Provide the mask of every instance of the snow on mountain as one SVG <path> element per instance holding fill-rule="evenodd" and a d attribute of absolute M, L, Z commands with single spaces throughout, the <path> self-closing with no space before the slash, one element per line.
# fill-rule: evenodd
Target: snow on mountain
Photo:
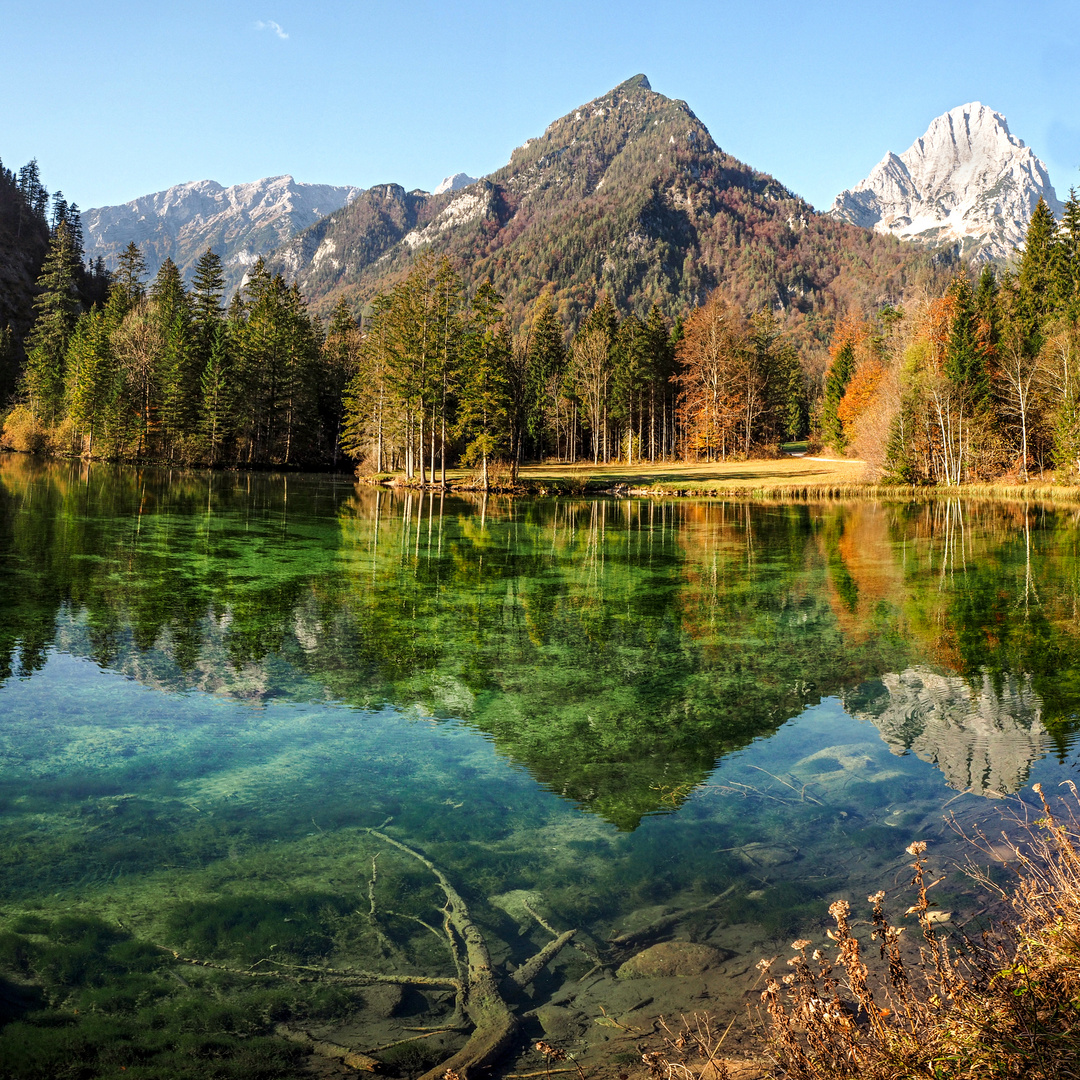
<path fill-rule="evenodd" d="M 86 254 L 92 258 L 103 257 L 107 266 L 115 266 L 115 257 L 133 241 L 142 250 L 151 276 L 155 275 L 167 256 L 171 258 L 189 280 L 198 259 L 209 246 L 222 258 L 229 293 L 237 287 L 249 265 L 315 222 L 352 201 L 362 188 L 301 183 L 286 175 L 225 187 L 211 180 L 184 183 L 122 205 L 92 209 L 83 214 Z"/>
<path fill-rule="evenodd" d="M 956 108 L 933 120 L 926 133 L 901 155 L 889 152 L 862 183 L 838 195 L 830 211 L 835 218 L 905 239 L 934 244 L 953 243 L 977 261 L 1007 260 L 1023 242 L 1029 221 L 1041 196 L 1058 218 L 1062 209 L 1043 162 L 1020 140 L 1011 134 L 1005 117 L 976 101 Z"/>
<path fill-rule="evenodd" d="M 475 183 L 477 178 L 472 177 L 463 172 L 446 177 L 435 189 L 432 193 L 434 195 L 440 195 L 446 192 L 457 190 Z"/>

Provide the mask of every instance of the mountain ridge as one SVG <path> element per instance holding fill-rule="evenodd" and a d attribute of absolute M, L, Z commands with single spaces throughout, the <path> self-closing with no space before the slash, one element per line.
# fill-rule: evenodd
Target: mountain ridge
<path fill-rule="evenodd" d="M 167 257 L 174 261 L 188 280 L 200 255 L 210 246 L 222 259 L 228 292 L 235 290 L 249 266 L 295 234 L 352 200 L 362 188 L 302 183 L 286 174 L 226 187 L 213 180 L 188 181 L 119 205 L 91 209 L 83 215 L 86 254 L 91 258 L 102 257 L 111 269 L 119 253 L 132 241 L 141 248 L 152 277 Z"/>

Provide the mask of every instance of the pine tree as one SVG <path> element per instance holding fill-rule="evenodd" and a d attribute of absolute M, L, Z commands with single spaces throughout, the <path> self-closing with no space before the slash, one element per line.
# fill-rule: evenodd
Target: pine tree
<path fill-rule="evenodd" d="M 199 403 L 199 381 L 203 365 L 198 363 L 194 348 L 191 307 L 179 270 L 170 258 L 166 258 L 150 288 L 150 310 L 157 325 L 162 349 L 157 359 L 156 384 L 160 394 L 162 449 L 170 460 L 186 455 L 185 443 L 196 432 Z"/>
<path fill-rule="evenodd" d="M 130 242 L 126 249 L 118 257 L 117 266 L 109 301 L 119 321 L 145 296 L 145 278 L 147 270 L 145 259 L 135 242 Z"/>
<path fill-rule="evenodd" d="M 1017 278 L 1020 298 L 1020 314 L 1024 335 L 1029 340 L 1032 351 L 1037 351 L 1037 339 L 1044 321 L 1053 308 L 1056 267 L 1060 249 L 1056 238 L 1057 224 L 1046 202 L 1040 197 L 1028 227 Z"/>
<path fill-rule="evenodd" d="M 989 397 L 990 383 L 984 348 L 980 339 L 979 313 L 975 297 L 965 274 L 957 274 L 949 288 L 949 294 L 953 299 L 954 305 L 944 357 L 944 371 L 959 392 L 960 399 L 968 411 L 980 411 L 986 406 Z"/>
<path fill-rule="evenodd" d="M 95 451 L 95 443 L 106 427 L 110 408 L 116 389 L 116 371 L 109 331 L 109 321 L 105 312 L 96 310 L 82 316 L 73 335 L 67 354 L 67 399 L 68 413 L 86 439 L 84 450 L 85 456 L 92 457 Z"/>
<path fill-rule="evenodd" d="M 648 377 L 648 343 L 644 326 L 634 314 L 630 314 L 618 327 L 611 352 L 613 369 L 612 376 L 612 394 L 609 416 L 620 428 L 617 446 L 626 450 L 628 465 L 633 463 L 635 442 L 640 456 L 643 405 L 642 396 Z"/>
<path fill-rule="evenodd" d="M 323 341 L 319 412 L 327 426 L 329 436 L 327 450 L 335 463 L 340 455 L 344 414 L 343 399 L 352 380 L 360 369 L 363 336 L 353 317 L 347 301 L 342 296 L 335 307 Z"/>
<path fill-rule="evenodd" d="M 833 354 L 831 364 L 826 375 L 822 408 L 821 435 L 823 443 L 841 451 L 846 444 L 843 426 L 837 414 L 837 410 L 856 368 L 855 337 L 849 326 L 841 326 L 830 350 Z"/>
<path fill-rule="evenodd" d="M 32 415 L 40 422 L 51 426 L 59 419 L 63 400 L 65 357 L 68 343 L 78 318 L 80 306 L 76 288 L 76 270 L 78 260 L 67 225 L 62 221 L 53 236 L 42 271 L 37 281 L 38 295 L 34 302 L 37 317 L 28 339 L 28 357 L 23 382 Z"/>
<path fill-rule="evenodd" d="M 502 297 L 488 281 L 478 288 L 471 306 L 469 330 L 464 343 L 464 359 L 457 427 L 457 431 L 465 439 L 464 464 L 481 467 L 481 486 L 486 492 L 490 487 L 489 463 L 508 448 L 509 430 L 509 393 L 506 376 L 506 367 L 512 346 L 501 308 Z"/>
<path fill-rule="evenodd" d="M 1064 206 L 1059 235 L 1059 257 L 1056 262 L 1055 305 L 1062 309 L 1070 322 L 1076 322 L 1080 317 L 1080 201 L 1073 187 Z"/>
<path fill-rule="evenodd" d="M 392 302 L 387 294 L 379 294 L 372 301 L 370 316 L 365 320 L 365 331 L 361 337 L 357 368 L 344 393 L 341 445 L 346 454 L 359 461 L 369 461 L 376 474 L 383 472 L 386 464 L 385 449 L 390 437 L 391 422 L 390 417 L 392 393 L 388 378 L 391 361 L 391 331 L 389 315 Z"/>
<path fill-rule="evenodd" d="M 223 303 L 225 288 L 225 278 L 220 257 L 208 248 L 200 257 L 196 265 L 190 296 L 193 328 L 196 346 L 200 358 L 204 363 L 208 360 L 218 326 L 223 322 L 225 314 Z"/>
<path fill-rule="evenodd" d="M 682 322 L 678 319 L 676 325 L 678 336 L 669 330 L 658 305 L 653 304 L 645 324 L 645 331 L 649 370 L 650 417 L 649 453 L 650 460 L 667 457 L 675 446 L 673 426 L 675 415 L 675 392 L 673 380 L 675 373 L 675 348 L 682 335 Z"/>
<path fill-rule="evenodd" d="M 528 363 L 526 381 L 526 428 L 536 448 L 536 456 L 542 460 L 546 449 L 545 436 L 553 427 L 556 442 L 558 438 L 558 417 L 548 416 L 553 405 L 557 411 L 560 386 L 566 363 L 566 348 L 563 327 L 552 307 L 548 296 L 544 295 L 537 303 L 528 339 Z"/>
<path fill-rule="evenodd" d="M 980 273 L 974 296 L 974 305 L 980 321 L 979 338 L 984 350 L 991 351 L 996 347 L 1000 339 L 1000 328 L 1001 318 L 999 304 L 999 283 L 993 267 L 987 263 Z"/>
<path fill-rule="evenodd" d="M 208 460 L 211 466 L 218 464 L 224 442 L 227 436 L 231 409 L 229 358 L 227 329 L 223 322 L 219 322 L 215 328 L 209 354 L 200 378 L 200 410 L 199 421 Z"/>

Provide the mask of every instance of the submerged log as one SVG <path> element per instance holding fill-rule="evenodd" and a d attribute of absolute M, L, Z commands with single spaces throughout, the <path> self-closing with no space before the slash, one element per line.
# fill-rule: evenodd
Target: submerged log
<path fill-rule="evenodd" d="M 444 1074 L 450 1071 L 467 1080 L 497 1059 L 508 1047 L 517 1029 L 517 1020 L 500 993 L 485 940 L 473 922 L 466 903 L 443 872 L 422 853 L 373 828 L 370 834 L 404 852 L 424 865 L 435 877 L 446 898 L 444 917 L 448 928 L 464 943 L 465 951 L 463 1009 L 474 1026 L 466 1045 L 448 1060 L 425 1074 L 419 1080 L 442 1080 Z"/>
<path fill-rule="evenodd" d="M 527 986 L 539 973 L 545 966 L 551 962 L 564 946 L 568 944 L 577 932 L 576 930 L 568 930 L 555 938 L 519 968 L 510 975 L 510 981 L 520 988 Z"/>
<path fill-rule="evenodd" d="M 734 884 L 704 904 L 664 916 L 637 930 L 622 933 L 608 941 L 609 947 L 616 950 L 631 948 L 650 940 L 664 933 L 689 916 L 712 908 L 733 892 L 736 886 Z"/>
<path fill-rule="evenodd" d="M 367 1055 L 353 1050 L 345 1046 L 317 1038 L 302 1030 L 291 1028 L 284 1024 L 277 1024 L 274 1030 L 278 1036 L 301 1045 L 319 1056 L 340 1060 L 349 1067 L 362 1071 L 376 1071 L 381 1067 L 381 1063 Z"/>
<path fill-rule="evenodd" d="M 458 977 L 383 974 L 353 967 L 334 968 L 314 965 L 293 964 L 268 957 L 245 969 L 186 956 L 171 947 L 158 945 L 180 962 L 250 978 L 290 978 L 302 983 L 325 979 L 348 985 L 386 983 L 455 992 L 454 1019 L 429 1034 L 439 1034 L 462 1027 L 472 1029 L 464 1046 L 448 1059 L 422 1076 L 419 1080 L 443 1080 L 449 1073 L 461 1080 L 473 1080 L 507 1050 L 517 1030 L 518 1021 L 499 988 L 505 977 L 495 972 L 484 937 L 472 919 L 468 906 L 444 872 L 421 852 L 377 829 L 366 829 L 367 833 L 424 865 L 435 878 L 444 895 L 443 929 Z M 575 936 L 575 929 L 559 933 L 533 913 L 543 927 L 553 935 L 553 939 L 504 980 L 509 992 L 526 987 Z M 278 1024 L 277 1034 L 307 1047 L 314 1053 L 339 1059 L 356 1069 L 373 1070 L 380 1064 L 370 1055 L 324 1040 L 317 1039 L 301 1030 Z M 369 893 L 370 917 L 381 940 L 385 940 L 375 923 L 374 882 L 374 863 Z M 398 916 L 410 918 L 436 933 L 434 927 L 412 916 Z"/>

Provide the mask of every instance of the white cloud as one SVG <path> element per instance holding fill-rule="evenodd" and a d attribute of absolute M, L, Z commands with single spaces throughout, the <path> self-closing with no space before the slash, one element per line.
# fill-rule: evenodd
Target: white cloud
<path fill-rule="evenodd" d="M 268 30 L 274 33 L 280 40 L 287 40 L 289 36 L 283 29 L 280 24 L 275 21 L 257 21 L 254 25 L 256 30 Z"/>

